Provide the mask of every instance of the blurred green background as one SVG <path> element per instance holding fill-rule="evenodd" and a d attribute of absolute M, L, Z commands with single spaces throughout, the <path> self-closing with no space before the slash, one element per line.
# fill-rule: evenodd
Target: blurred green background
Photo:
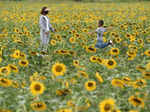
<path fill-rule="evenodd" d="M 146 1 L 150 1 L 150 0 L 0 0 L 1 1 L 26 1 L 39 2 L 37 1 L 44 2 L 67 2 L 71 1 L 82 2 L 139 2 Z"/>

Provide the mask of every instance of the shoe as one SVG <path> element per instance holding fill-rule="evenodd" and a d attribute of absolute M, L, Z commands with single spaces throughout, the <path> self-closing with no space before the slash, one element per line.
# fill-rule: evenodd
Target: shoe
<path fill-rule="evenodd" d="M 109 42 L 110 45 L 113 45 L 113 41 L 111 39 Z"/>

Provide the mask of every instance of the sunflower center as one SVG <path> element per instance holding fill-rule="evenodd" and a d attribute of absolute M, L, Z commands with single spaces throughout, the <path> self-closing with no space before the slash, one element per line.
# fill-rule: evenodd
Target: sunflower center
<path fill-rule="evenodd" d="M 110 60 L 111 61 L 108 61 L 109 66 L 110 65 L 113 65 L 114 63 L 114 62 Z"/>
<path fill-rule="evenodd" d="M 94 48 L 89 47 L 88 49 L 92 51 L 94 51 Z"/>
<path fill-rule="evenodd" d="M 96 60 L 95 56 L 94 58 L 93 56 L 93 60 Z"/>
<path fill-rule="evenodd" d="M 41 90 L 41 86 L 37 84 L 36 84 L 34 88 L 35 88 L 36 91 L 40 91 Z"/>
<path fill-rule="evenodd" d="M 111 109 L 111 105 L 109 104 L 107 104 L 104 106 L 104 110 L 109 111 Z"/>
<path fill-rule="evenodd" d="M 37 105 L 38 109 L 39 108 L 43 107 L 43 105 L 39 103 Z"/>
<path fill-rule="evenodd" d="M 87 77 L 86 76 L 88 75 L 84 72 L 81 72 L 81 76 Z"/>
<path fill-rule="evenodd" d="M 63 50 L 61 50 L 61 53 L 67 53 L 67 51 Z"/>
<path fill-rule="evenodd" d="M 113 52 L 118 52 L 117 49 L 114 49 Z"/>
<path fill-rule="evenodd" d="M 88 87 L 92 87 L 93 85 L 92 81 L 91 83 L 90 81 L 88 84 Z"/>
<path fill-rule="evenodd" d="M 102 59 L 98 58 L 98 60 L 97 58 L 98 62 L 102 63 Z"/>
<path fill-rule="evenodd" d="M 150 76 L 150 74 L 148 73 L 146 73 L 145 76 Z"/>
<path fill-rule="evenodd" d="M 13 66 L 10 66 L 11 69 L 15 70 L 17 69 Z"/>
<path fill-rule="evenodd" d="M 24 61 L 20 62 L 24 65 L 27 63 Z"/>
<path fill-rule="evenodd" d="M 58 72 L 61 72 L 62 71 L 62 67 L 58 65 L 56 68 L 57 73 Z"/>
<path fill-rule="evenodd" d="M 142 81 L 138 81 L 136 84 L 139 86 L 142 86 L 144 83 Z"/>
<path fill-rule="evenodd" d="M 138 104 L 141 104 L 142 103 L 139 99 L 135 98 L 132 100 L 134 101 Z"/>
<path fill-rule="evenodd" d="M 2 71 L 2 73 L 7 73 L 9 71 L 5 68 L 3 68 Z"/>
<path fill-rule="evenodd" d="M 3 83 L 7 83 L 7 81 L 3 79 L 1 79 L 2 84 Z"/>

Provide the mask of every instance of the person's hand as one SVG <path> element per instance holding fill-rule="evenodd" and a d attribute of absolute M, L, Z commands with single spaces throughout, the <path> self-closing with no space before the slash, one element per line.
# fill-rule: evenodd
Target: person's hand
<path fill-rule="evenodd" d="M 50 32 L 45 32 L 46 35 L 50 34 L 48 33 Z"/>
<path fill-rule="evenodd" d="M 92 32 L 88 32 L 89 36 L 90 35 L 94 34 Z"/>

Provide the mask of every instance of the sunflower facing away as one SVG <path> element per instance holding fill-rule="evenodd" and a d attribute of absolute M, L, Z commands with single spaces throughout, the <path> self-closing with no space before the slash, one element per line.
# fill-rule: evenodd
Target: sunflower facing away
<path fill-rule="evenodd" d="M 66 66 L 62 63 L 55 63 L 52 67 L 52 73 L 56 76 L 63 76 L 66 71 Z"/>

